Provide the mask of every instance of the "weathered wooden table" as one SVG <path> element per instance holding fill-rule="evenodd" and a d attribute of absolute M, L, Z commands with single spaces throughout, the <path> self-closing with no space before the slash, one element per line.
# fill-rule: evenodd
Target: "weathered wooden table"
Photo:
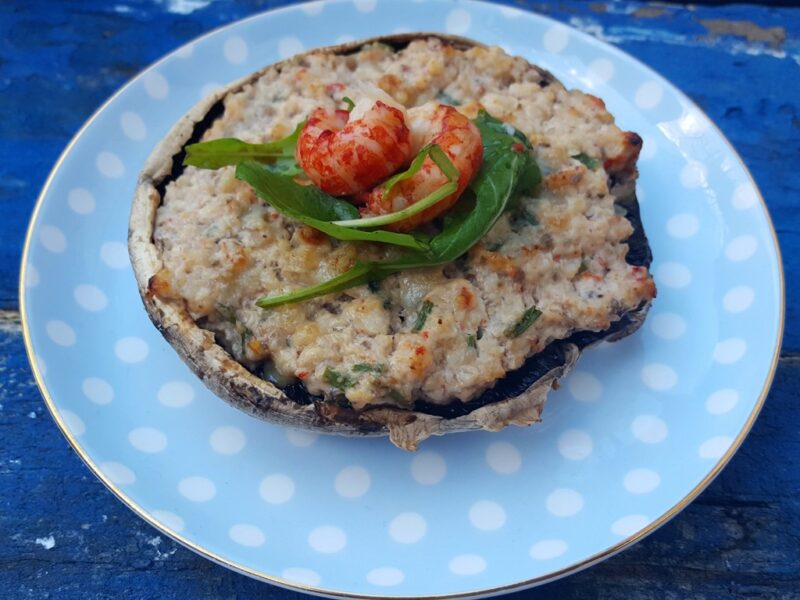
<path fill-rule="evenodd" d="M 49 417 L 25 359 L 18 311 L 17 278 L 24 231 L 39 190 L 59 153 L 101 102 L 152 61 L 190 39 L 220 25 L 287 2 L 271 0 L 70 0 L 4 0 L 0 5 L 0 191 L 3 210 L 0 222 L 0 575 L 0 598 L 297 598 L 301 596 L 241 576 L 208 562 L 160 535 L 116 500 L 83 466 Z M 783 252 L 787 287 L 786 335 L 776 379 L 763 411 L 750 436 L 721 476 L 678 517 L 630 550 L 584 572 L 509 598 L 728 598 L 733 597 L 800 598 L 800 312 L 800 110 L 800 9 L 747 5 L 700 7 L 630 2 L 553 3 L 519 0 L 516 5 L 552 16 L 617 45 L 652 66 L 690 95 L 724 131 L 752 170 L 774 218 Z"/>

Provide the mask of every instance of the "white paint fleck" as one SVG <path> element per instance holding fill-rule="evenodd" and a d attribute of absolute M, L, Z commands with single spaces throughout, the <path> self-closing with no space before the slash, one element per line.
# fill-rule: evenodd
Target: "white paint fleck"
<path fill-rule="evenodd" d="M 159 0 L 159 3 L 166 7 L 167 12 L 174 14 L 187 15 L 204 8 L 210 4 L 210 0 Z"/>
<path fill-rule="evenodd" d="M 33 411 L 32 411 L 28 413 L 28 418 L 34 419 L 37 418 L 37 414 Z"/>
<path fill-rule="evenodd" d="M 36 538 L 35 543 L 43 547 L 44 549 L 48 550 L 52 549 L 55 545 L 55 538 L 51 535 L 44 538 Z"/>

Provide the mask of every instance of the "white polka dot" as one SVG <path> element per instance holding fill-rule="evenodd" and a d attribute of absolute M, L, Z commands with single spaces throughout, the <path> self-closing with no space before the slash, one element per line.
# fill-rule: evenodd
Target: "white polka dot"
<path fill-rule="evenodd" d="M 204 98 L 213 94 L 222 88 L 222 85 L 217 82 L 208 82 L 201 87 L 200 92 L 200 97 Z"/>
<path fill-rule="evenodd" d="M 634 437 L 638 440 L 645 443 L 658 443 L 663 441 L 668 436 L 668 428 L 665 422 L 658 417 L 650 415 L 640 415 L 633 420 L 631 427 Z"/>
<path fill-rule="evenodd" d="M 99 172 L 104 176 L 108 178 L 121 178 L 125 173 L 125 168 L 120 158 L 114 153 L 107 151 L 101 151 L 96 158 L 96 166 Z"/>
<path fill-rule="evenodd" d="M 354 4 L 356 8 L 360 12 L 365 13 L 372 12 L 375 8 L 377 4 L 377 0 L 354 0 Z"/>
<path fill-rule="evenodd" d="M 688 137 L 695 138 L 700 137 L 705 134 L 709 127 L 709 121 L 701 115 L 698 111 L 693 110 L 689 110 L 681 116 L 681 117 L 678 121 L 679 126 L 683 134 Z"/>
<path fill-rule="evenodd" d="M 223 426 L 215 429 L 211 434 L 209 440 L 212 449 L 219 454 L 228 456 L 238 454 L 244 447 L 246 443 L 246 436 L 239 428 L 232 426 Z"/>
<path fill-rule="evenodd" d="M 593 450 L 593 441 L 589 434 L 583 431 L 575 429 L 571 429 L 566 431 L 560 435 L 557 442 L 559 451 L 562 456 L 570 460 L 582 460 L 590 456 Z"/>
<path fill-rule="evenodd" d="M 335 40 L 335 44 L 346 44 L 355 40 L 354 36 L 347 34 L 346 34 L 338 36 Z"/>
<path fill-rule="evenodd" d="M 661 479 L 659 474 L 653 470 L 645 468 L 638 468 L 630 471 L 624 476 L 623 483 L 624 488 L 629 492 L 635 494 L 643 494 L 648 493 L 656 489 L 660 484 Z"/>
<path fill-rule="evenodd" d="M 128 440 L 133 447 L 142 452 L 149 453 L 158 453 L 163 451 L 167 445 L 167 439 L 165 435 L 157 429 L 150 427 L 139 427 L 130 431 L 128 435 Z"/>
<path fill-rule="evenodd" d="M 520 18 L 524 13 L 518 9 L 512 7 L 500 5 L 500 11 L 503 16 L 510 19 L 515 18 Z"/>
<path fill-rule="evenodd" d="M 674 387 L 678 381 L 678 376 L 674 369 L 665 364 L 653 363 L 644 366 L 641 371 L 641 378 L 644 384 L 649 388 L 655 391 L 665 391 Z"/>
<path fill-rule="evenodd" d="M 727 312 L 734 313 L 744 312 L 753 304 L 755 292 L 750 286 L 737 286 L 726 293 L 723 299 L 723 307 Z"/>
<path fill-rule="evenodd" d="M 569 40 L 569 34 L 567 28 L 559 24 L 548 29 L 543 36 L 543 43 L 544 49 L 548 52 L 556 54 L 561 52 L 567 47 Z"/>
<path fill-rule="evenodd" d="M 471 17 L 470 13 L 462 9 L 457 9 L 450 11 L 445 20 L 445 29 L 447 33 L 458 35 L 463 35 L 469 31 L 471 23 Z"/>
<path fill-rule="evenodd" d="M 73 188 L 68 194 L 68 203 L 70 207 L 75 213 L 84 215 L 92 213 L 95 209 L 96 204 L 95 199 L 91 192 L 84 188 Z"/>
<path fill-rule="evenodd" d="M 690 271 L 685 265 L 675 262 L 665 262 L 656 271 L 656 277 L 659 284 L 672 288 L 682 288 L 688 286 L 692 280 L 692 275 Z"/>
<path fill-rule="evenodd" d="M 380 567 L 370 570 L 366 577 L 369 583 L 373 584 L 373 585 L 386 587 L 399 585 L 404 579 L 404 575 L 402 571 L 393 567 Z"/>
<path fill-rule="evenodd" d="M 576 491 L 568 488 L 557 488 L 547 496 L 545 505 L 548 511 L 555 516 L 562 517 L 573 516 L 582 510 L 584 503 L 582 495 Z"/>
<path fill-rule="evenodd" d="M 751 182 L 742 182 L 735 189 L 732 198 L 732 205 L 737 210 L 745 210 L 755 206 L 758 202 L 758 192 Z"/>
<path fill-rule="evenodd" d="M 757 249 L 758 243 L 756 238 L 751 235 L 742 235 L 731 240 L 727 245 L 725 249 L 725 254 L 728 259 L 735 262 L 740 262 L 748 259 L 754 255 Z"/>
<path fill-rule="evenodd" d="M 511 444 L 506 442 L 493 442 L 488 446 L 485 457 L 487 462 L 491 469 L 500 474 L 510 474 L 518 471 L 521 466 L 522 459 L 519 450 Z"/>
<path fill-rule="evenodd" d="M 706 410 L 711 414 L 717 415 L 726 413 L 732 410 L 738 402 L 739 398 L 738 392 L 734 389 L 721 389 L 711 394 L 706 401 Z"/>
<path fill-rule="evenodd" d="M 227 61 L 233 64 L 240 64 L 246 62 L 248 55 L 248 48 L 245 40 L 240 37 L 231 37 L 224 42 L 223 52 Z"/>
<path fill-rule="evenodd" d="M 364 495 L 370 489 L 370 476 L 367 470 L 360 466 L 348 466 L 341 470 L 335 478 L 335 489 L 338 495 L 347 498 L 356 498 Z"/>
<path fill-rule="evenodd" d="M 78 305 L 84 309 L 90 311 L 99 311 L 104 309 L 108 305 L 108 300 L 104 292 L 94 285 L 84 284 L 80 284 L 74 289 L 73 294 L 75 300 Z"/>
<path fill-rule="evenodd" d="M 655 138 L 650 136 L 644 136 L 642 148 L 640 154 L 640 159 L 645 160 L 649 160 L 655 157 L 657 153 L 658 145 Z M 637 195 L 640 191 L 640 189 L 637 189 Z"/>
<path fill-rule="evenodd" d="M 718 459 L 725 455 L 733 442 L 733 439 L 727 436 L 716 436 L 707 440 L 701 444 L 698 450 L 699 457 L 705 459 Z"/>
<path fill-rule="evenodd" d="M 343 530 L 335 526 L 328 525 L 318 527 L 311 531 L 308 537 L 308 543 L 311 548 L 318 552 L 327 554 L 336 553 L 344 549 L 346 545 L 347 541 L 346 535 Z"/>
<path fill-rule="evenodd" d="M 100 251 L 101 260 L 108 266 L 115 269 L 120 269 L 127 268 L 130 264 L 127 248 L 122 242 L 107 242 L 102 244 Z"/>
<path fill-rule="evenodd" d="M 247 547 L 261 547 L 265 542 L 265 536 L 262 530 L 255 525 L 242 523 L 231 526 L 228 533 L 231 539 L 238 544 Z"/>
<path fill-rule="evenodd" d="M 116 341 L 114 349 L 115 353 L 118 359 L 126 363 L 137 363 L 143 361 L 149 353 L 149 348 L 145 341 L 137 337 L 126 337 Z"/>
<path fill-rule="evenodd" d="M 180 480 L 178 486 L 178 490 L 181 495 L 192 502 L 207 502 L 214 498 L 216 494 L 216 486 L 210 479 L 199 476 L 192 476 Z"/>
<path fill-rule="evenodd" d="M 38 269 L 34 265 L 29 263 L 25 271 L 25 288 L 33 288 L 37 286 L 40 282 L 40 275 Z"/>
<path fill-rule="evenodd" d="M 137 141 L 145 139 L 147 134 L 146 126 L 142 118 L 136 113 L 130 111 L 126 111 L 121 115 L 120 122 L 121 128 L 126 137 Z"/>
<path fill-rule="evenodd" d="M 172 512 L 163 510 L 152 510 L 151 515 L 164 526 L 176 532 L 181 532 L 185 527 L 185 522 L 180 516 Z"/>
<path fill-rule="evenodd" d="M 558 539 L 548 539 L 535 543 L 529 550 L 529 555 L 535 560 L 549 560 L 561 556 L 568 550 L 568 546 L 565 541 Z"/>
<path fill-rule="evenodd" d="M 313 2 L 305 2 L 300 5 L 301 10 L 307 15 L 314 16 L 320 14 L 324 8 L 325 4 L 323 1 L 317 1 Z"/>
<path fill-rule="evenodd" d="M 663 94 L 663 89 L 660 83 L 656 81 L 648 81 L 641 85 L 636 91 L 634 99 L 636 106 L 642 109 L 650 109 L 654 108 L 660 104 Z"/>
<path fill-rule="evenodd" d="M 713 351 L 713 357 L 716 362 L 720 364 L 731 364 L 739 361 L 745 354 L 747 350 L 747 344 L 742 338 L 730 338 L 717 343 Z"/>
<path fill-rule="evenodd" d="M 82 390 L 85 396 L 92 402 L 99 405 L 105 405 L 112 402 L 114 395 L 114 391 L 111 385 L 106 381 L 100 378 L 93 377 L 85 378 L 82 384 Z"/>
<path fill-rule="evenodd" d="M 285 431 L 288 442 L 293 446 L 298 447 L 307 447 L 312 445 L 317 441 L 319 434 L 307 431 L 289 429 Z"/>
<path fill-rule="evenodd" d="M 62 408 L 59 412 L 62 419 L 67 428 L 73 435 L 78 436 L 83 435 L 86 430 L 83 420 L 71 411 Z"/>
<path fill-rule="evenodd" d="M 182 59 L 187 59 L 192 57 L 194 53 L 194 43 L 189 43 L 179 48 L 175 52 L 175 56 Z"/>
<path fill-rule="evenodd" d="M 670 218 L 667 223 L 667 231 L 669 235 L 675 238 L 682 239 L 690 238 L 698 233 L 700 225 L 698 219 L 695 215 L 688 213 L 681 213 Z"/>
<path fill-rule="evenodd" d="M 427 524 L 424 518 L 420 514 L 412 512 L 398 514 L 390 523 L 388 528 L 390 537 L 396 542 L 406 544 L 411 544 L 420 541 L 425 535 L 427 531 Z"/>
<path fill-rule="evenodd" d="M 287 580 L 309 586 L 318 586 L 321 582 L 321 578 L 319 574 L 310 569 L 298 567 L 290 567 L 282 571 L 282 577 Z"/>
<path fill-rule="evenodd" d="M 413 458 L 411 465 L 411 474 L 416 482 L 426 485 L 431 485 L 439 483 L 446 474 L 446 464 L 442 456 L 433 452 L 422 452 Z"/>
<path fill-rule="evenodd" d="M 156 71 L 151 71 L 145 75 L 144 82 L 145 90 L 149 96 L 155 99 L 165 99 L 169 94 L 169 84 L 164 75 Z"/>
<path fill-rule="evenodd" d="M 475 503 L 470 507 L 469 514 L 469 519 L 472 525 L 478 529 L 485 531 L 492 531 L 500 528 L 506 523 L 506 513 L 502 506 L 494 501 L 483 500 Z"/>
<path fill-rule="evenodd" d="M 464 554 L 452 558 L 449 563 L 449 569 L 453 574 L 463 576 L 477 575 L 485 570 L 487 565 L 485 559 L 477 555 L 471 554 Z"/>
<path fill-rule="evenodd" d="M 685 320 L 679 315 L 672 313 L 660 313 L 650 318 L 650 325 L 651 329 L 655 335 L 663 339 L 677 339 L 683 336 L 686 331 L 687 327 Z"/>
<path fill-rule="evenodd" d="M 600 58 L 593 61 L 588 67 L 590 74 L 594 80 L 600 83 L 604 83 L 609 81 L 613 78 L 615 70 L 614 65 L 608 58 Z"/>
<path fill-rule="evenodd" d="M 34 358 L 34 364 L 37 366 L 40 373 L 43 376 L 47 374 L 47 366 L 45 360 L 40 356 L 36 355 Z"/>
<path fill-rule="evenodd" d="M 617 520 L 612 524 L 611 529 L 612 533 L 622 537 L 628 537 L 633 535 L 647 526 L 651 522 L 645 515 L 628 515 Z"/>
<path fill-rule="evenodd" d="M 101 471 L 113 484 L 120 485 L 129 485 L 135 483 L 136 479 L 136 475 L 129 467 L 117 462 L 105 462 L 98 465 Z"/>
<path fill-rule="evenodd" d="M 696 161 L 691 161 L 682 168 L 680 175 L 680 182 L 684 188 L 691 189 L 703 186 L 707 183 L 707 168 L 703 163 Z"/>
<path fill-rule="evenodd" d="M 588 372 L 579 370 L 571 372 L 567 379 L 567 386 L 571 395 L 577 400 L 584 402 L 592 402 L 598 400 L 602 394 L 602 385 L 598 378 Z"/>
<path fill-rule="evenodd" d="M 41 227 L 40 236 L 40 241 L 45 248 L 51 252 L 56 253 L 61 253 L 67 248 L 67 242 L 64 233 L 57 227 L 50 225 L 45 225 Z"/>
<path fill-rule="evenodd" d="M 179 408 L 189 405 L 194 399 L 194 390 L 190 384 L 182 381 L 172 381 L 162 385 L 157 392 L 157 398 L 159 402 L 165 406 L 172 408 Z"/>
<path fill-rule="evenodd" d="M 76 335 L 72 327 L 63 321 L 57 320 L 49 321 L 46 325 L 46 331 L 49 338 L 55 343 L 60 346 L 66 347 L 73 346 L 76 342 Z"/>
<path fill-rule="evenodd" d="M 297 38 L 292 36 L 288 36 L 280 39 L 278 43 L 278 53 L 281 59 L 288 58 L 304 50 L 304 44 Z"/>
<path fill-rule="evenodd" d="M 271 504 L 281 504 L 287 502 L 293 497 L 295 490 L 295 485 L 292 479 L 284 474 L 274 474 L 266 477 L 262 480 L 259 486 L 259 493 L 262 499 Z"/>

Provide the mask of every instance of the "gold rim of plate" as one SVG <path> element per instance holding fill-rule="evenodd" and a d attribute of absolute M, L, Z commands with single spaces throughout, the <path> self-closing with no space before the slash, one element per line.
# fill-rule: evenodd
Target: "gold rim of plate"
<path fill-rule="evenodd" d="M 299 5 L 292 5 L 259 13 L 214 29 L 190 41 L 148 66 L 105 101 L 82 126 L 62 152 L 50 173 L 37 199 L 26 233 L 23 249 L 19 282 L 19 303 L 24 345 L 37 385 L 56 424 L 73 449 L 90 470 L 120 501 L 151 526 L 203 557 L 245 575 L 292 590 L 338 598 L 417 600 L 421 598 L 444 599 L 471 598 L 521 590 L 555 580 L 592 566 L 624 550 L 652 533 L 679 513 L 711 483 L 732 458 L 750 431 L 762 408 L 771 386 L 778 365 L 785 324 L 785 284 L 782 257 L 773 222 L 763 197 L 751 173 L 733 146 L 707 114 L 670 81 L 634 57 L 609 44 L 577 31 L 571 30 L 621 55 L 662 80 L 667 81 L 674 91 L 708 119 L 711 127 L 735 157 L 754 187 L 769 228 L 778 265 L 780 310 L 777 337 L 769 370 L 758 399 L 741 430 L 726 452 L 703 479 L 681 500 L 643 529 L 601 552 L 565 567 L 537 577 L 495 587 L 462 592 L 419 596 L 390 596 L 371 594 L 351 593 L 294 582 L 238 564 L 204 548 L 156 520 L 107 477 L 89 456 L 68 429 L 47 389 L 35 358 L 26 314 L 25 285 L 32 233 L 42 205 L 56 174 L 78 140 L 102 112 L 130 87 L 156 66 L 168 60 L 183 47 L 200 42 L 222 31 L 276 12 L 296 10 Z M 535 17 L 561 25 L 558 21 L 531 11 Z M 475 4 L 489 4 L 477 0 Z"/>

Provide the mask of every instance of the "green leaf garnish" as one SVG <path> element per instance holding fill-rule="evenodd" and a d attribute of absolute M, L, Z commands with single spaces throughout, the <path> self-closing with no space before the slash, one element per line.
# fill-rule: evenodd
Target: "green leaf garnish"
<path fill-rule="evenodd" d="M 582 152 L 576 155 L 572 155 L 571 158 L 575 159 L 584 164 L 587 168 L 591 170 L 595 170 L 599 165 L 599 161 Z"/>
<path fill-rule="evenodd" d="M 347 112 L 351 112 L 355 106 L 355 102 L 351 99 L 346 96 L 342 98 L 342 102 L 347 106 Z"/>
<path fill-rule="evenodd" d="M 401 246 L 421 251 L 427 250 L 427 244 L 412 235 L 379 230 L 366 232 L 337 225 L 330 221 L 354 218 L 358 215 L 357 209 L 349 202 L 330 196 L 315 186 L 304 186 L 297 183 L 291 178 L 274 172 L 253 161 L 245 161 L 236 167 L 236 177 L 252 186 L 259 197 L 266 201 L 281 214 L 301 222 L 334 238 L 347 241 L 372 241 Z"/>
<path fill-rule="evenodd" d="M 428 318 L 434 306 L 432 302 L 425 300 L 422 305 L 418 313 L 417 318 L 413 327 L 411 331 L 415 333 L 419 332 L 423 329 Z"/>
<path fill-rule="evenodd" d="M 505 335 L 510 338 L 515 338 L 521 335 L 541 316 L 542 312 L 535 307 L 529 307 L 516 322 L 505 330 Z"/>
<path fill-rule="evenodd" d="M 356 382 L 349 376 L 341 373 L 330 367 L 326 367 L 323 373 L 323 380 L 330 385 L 330 386 L 343 391 L 354 386 Z"/>
<path fill-rule="evenodd" d="M 275 170 L 282 173 L 295 175 L 302 172 L 295 160 L 295 149 L 300 133 L 305 125 L 305 120 L 298 124 L 293 132 L 288 136 L 272 142 L 260 144 L 251 144 L 235 138 L 222 138 L 188 145 L 185 149 L 186 154 L 182 165 L 208 169 L 216 169 L 230 165 L 236 165 L 247 160 L 255 161 L 268 164 Z"/>
<path fill-rule="evenodd" d="M 355 228 L 365 228 L 382 226 L 402 221 L 431 207 L 457 191 L 460 174 L 449 158 L 438 145 L 433 144 L 423 148 L 407 170 L 390 178 L 384 185 L 383 197 L 386 198 L 393 187 L 399 182 L 413 177 L 420 169 L 425 159 L 429 156 L 448 178 L 448 182 L 424 198 L 399 211 L 379 216 L 348 220 L 334 221 L 336 225 Z"/>
<path fill-rule="evenodd" d="M 386 368 L 386 365 L 381 363 L 359 363 L 352 366 L 352 371 L 362 373 L 370 372 L 379 374 L 384 372 Z"/>
<path fill-rule="evenodd" d="M 259 307 L 268 308 L 337 292 L 380 279 L 406 269 L 429 267 L 449 263 L 465 253 L 485 236 L 505 210 L 523 194 L 530 193 L 541 180 L 540 171 L 530 151 L 530 144 L 523 134 L 482 111 L 474 121 L 481 132 L 484 148 L 484 159 L 481 169 L 470 185 L 469 190 L 454 209 L 445 216 L 443 230 L 431 239 L 427 251 L 408 251 L 404 256 L 392 261 L 358 262 L 349 270 L 325 282 L 281 295 L 261 298 L 256 302 Z M 350 229 L 354 233 L 367 233 Z M 384 234 L 389 232 L 372 232 Z"/>

